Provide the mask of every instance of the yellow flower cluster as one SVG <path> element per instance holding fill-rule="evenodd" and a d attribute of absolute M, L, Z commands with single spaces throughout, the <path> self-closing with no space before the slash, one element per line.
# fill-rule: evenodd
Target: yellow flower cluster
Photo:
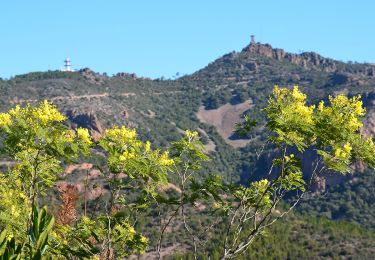
<path fill-rule="evenodd" d="M 299 86 L 294 86 L 293 90 L 291 91 L 291 95 L 293 100 L 292 104 L 290 108 L 296 114 L 307 123 L 311 123 L 313 122 L 313 118 L 312 117 L 315 107 L 316 106 L 306 106 L 306 95 L 301 92 L 298 87 Z"/>
<path fill-rule="evenodd" d="M 39 119 L 42 123 L 42 124 L 46 124 L 49 122 L 53 121 L 60 122 L 65 120 L 66 118 L 58 111 L 54 105 L 46 100 L 44 100 L 44 101 L 40 103 L 39 107 L 33 109 L 32 114 L 35 118 Z"/>
<path fill-rule="evenodd" d="M 10 181 L 4 178 L 0 178 L 0 189 L 1 207 L 2 209 L 0 213 L 0 218 L 9 220 L 9 222 L 13 223 L 15 226 L 9 230 L 7 230 L 11 232 L 7 234 L 11 237 L 13 236 L 13 228 L 17 229 L 16 225 L 20 225 L 25 219 L 25 217 L 29 209 L 29 202 L 27 196 L 24 191 L 23 192 L 21 188 L 22 182 L 18 179 L 16 179 L 11 183 L 8 182 Z"/>
<path fill-rule="evenodd" d="M 277 102 L 281 102 L 286 97 L 288 93 L 288 89 L 284 88 L 278 88 L 280 87 L 276 85 L 273 90 L 273 96 L 276 98 Z"/>
<path fill-rule="evenodd" d="M 190 140 L 192 140 L 196 138 L 197 138 L 198 134 L 198 133 L 199 132 L 195 131 L 186 130 L 185 133 L 186 137 Z"/>
<path fill-rule="evenodd" d="M 12 123 L 11 117 L 10 114 L 4 113 L 0 113 L 0 127 L 6 126 L 10 126 Z"/>
<path fill-rule="evenodd" d="M 151 151 L 151 145 L 150 141 L 146 141 L 145 145 L 144 143 L 144 148 L 146 153 Z"/>
<path fill-rule="evenodd" d="M 335 149 L 334 150 L 334 156 L 337 158 L 345 161 L 349 159 L 351 154 L 352 147 L 351 147 L 350 143 L 346 143 L 343 147 L 338 147 Z"/>
<path fill-rule="evenodd" d="M 364 116 L 366 112 L 366 111 L 363 107 L 363 103 L 361 100 L 361 96 L 359 95 L 349 99 L 347 96 L 343 95 L 339 95 L 335 97 L 329 96 L 329 99 L 333 107 L 344 108 L 353 112 L 354 112 L 355 115 L 360 116 Z"/>
<path fill-rule="evenodd" d="M 283 99 L 287 99 L 291 98 L 295 101 L 299 101 L 303 102 L 305 101 L 307 96 L 301 92 L 298 86 L 294 86 L 292 90 L 288 90 L 287 88 L 280 88 L 280 87 L 276 85 L 273 90 L 273 96 L 277 98 L 275 99 L 279 102 L 285 100 Z"/>
<path fill-rule="evenodd" d="M 148 241 L 147 237 L 146 237 L 142 235 L 140 237 L 140 242 L 144 244 L 147 244 L 148 242 Z"/>
<path fill-rule="evenodd" d="M 135 238 L 136 232 L 133 226 L 126 222 L 115 224 L 113 228 L 113 232 L 124 242 L 131 241 Z"/>
<path fill-rule="evenodd" d="M 8 122 L 12 120 L 12 117 L 16 119 L 16 118 L 21 117 L 26 117 L 26 120 L 31 123 L 35 120 L 40 120 L 41 124 L 45 125 L 49 122 L 53 121 L 58 122 L 64 121 L 67 118 L 56 109 L 58 108 L 49 101 L 45 100 L 39 104 L 39 107 L 31 107 L 28 105 L 22 109 L 19 105 L 10 110 L 8 114 L 2 114 L 0 121 Z"/>
<path fill-rule="evenodd" d="M 375 145 L 372 139 L 372 137 L 369 137 L 365 139 L 365 141 L 366 145 L 370 147 L 374 147 L 375 149 Z"/>
<path fill-rule="evenodd" d="M 89 218 L 85 216 L 82 216 L 81 219 L 83 225 L 87 226 L 91 225 L 96 223 Z"/>
<path fill-rule="evenodd" d="M 292 159 L 294 158 L 294 154 L 290 154 L 288 157 L 288 155 L 284 156 L 285 161 L 288 162 Z"/>
<path fill-rule="evenodd" d="M 21 110 L 21 109 L 20 105 L 16 105 L 16 107 L 11 109 L 9 112 L 10 115 L 12 116 L 16 116 L 20 114 Z M 29 110 L 27 106 L 26 108 L 23 109 L 25 112 Z"/>
<path fill-rule="evenodd" d="M 14 218 L 18 218 L 20 216 L 20 212 L 16 207 L 15 205 L 11 205 L 10 212 L 13 217 L 14 215 Z"/>
<path fill-rule="evenodd" d="M 78 128 L 76 129 L 78 138 L 82 140 L 82 142 L 88 144 L 92 144 L 91 136 L 90 135 L 88 129 L 84 128 Z"/>
<path fill-rule="evenodd" d="M 65 138 L 66 142 L 71 143 L 73 142 L 75 137 L 76 137 L 76 134 L 74 130 L 68 130 L 64 132 L 64 140 Z"/>
<path fill-rule="evenodd" d="M 122 128 L 115 127 L 111 129 L 107 129 L 105 132 L 105 136 L 106 136 L 113 139 L 125 141 L 133 140 L 136 138 L 137 134 L 135 129 L 129 129 L 124 126 L 120 127 Z"/>
<path fill-rule="evenodd" d="M 174 160 L 169 158 L 169 154 L 168 151 L 166 151 L 160 156 L 159 161 L 162 166 L 170 166 L 174 164 Z"/>
<path fill-rule="evenodd" d="M 343 152 L 341 148 L 336 148 L 334 151 L 334 156 L 339 159 L 346 159 L 346 155 L 347 155 L 344 151 Z"/>
<path fill-rule="evenodd" d="M 137 156 L 136 155 L 134 151 L 130 151 L 130 152 L 127 150 L 123 152 L 122 155 L 119 156 L 119 160 L 122 161 L 131 160 L 129 159 L 133 159 Z"/>
<path fill-rule="evenodd" d="M 319 112 L 323 112 L 324 108 L 324 101 L 323 100 L 319 102 L 318 109 Z"/>
<path fill-rule="evenodd" d="M 287 132 L 286 135 L 283 135 L 287 138 L 285 139 L 292 141 L 294 143 L 299 143 L 304 141 L 304 137 L 299 134 L 300 133 L 293 131 L 289 131 L 291 132 Z"/>
<path fill-rule="evenodd" d="M 7 241 L 10 241 L 14 236 L 14 235 L 10 233 L 11 234 L 7 234 L 6 237 Z"/>
<path fill-rule="evenodd" d="M 146 143 L 142 143 L 142 142 L 138 140 L 133 140 L 132 145 L 122 152 L 122 154 L 118 157 L 119 161 L 123 162 L 134 159 L 137 160 L 137 158 L 145 157 L 150 158 L 148 159 L 155 162 L 153 163 L 162 166 L 170 166 L 174 164 L 173 158 L 172 160 L 171 158 L 170 160 L 168 151 L 166 151 L 162 153 L 158 149 L 153 151 L 151 148 L 151 144 L 148 140 Z M 142 149 L 143 147 L 143 152 L 141 151 Z M 140 148 L 141 150 L 137 149 Z"/>
<path fill-rule="evenodd" d="M 322 113 L 326 116 L 335 116 L 338 124 L 344 126 L 348 129 L 355 131 L 359 130 L 363 125 L 360 120 L 360 117 L 364 116 L 366 112 L 360 99 L 360 95 L 349 99 L 346 95 L 339 95 L 335 97 L 329 96 L 329 100 L 332 106 L 328 107 L 325 107 L 323 102 L 320 103 L 318 107 L 318 111 Z M 335 114 L 334 111 L 340 112 Z"/>
<path fill-rule="evenodd" d="M 263 179 L 261 180 L 253 183 L 253 185 L 255 188 L 261 192 L 265 191 L 267 188 L 269 184 L 269 181 L 267 179 Z"/>
<path fill-rule="evenodd" d="M 305 122 L 309 124 L 313 122 L 313 117 L 312 117 L 315 107 L 316 106 L 306 106 L 306 95 L 300 91 L 298 86 L 294 86 L 292 90 L 289 90 L 285 88 L 279 88 L 277 85 L 272 92 L 276 102 L 285 106 L 284 111 L 290 111 L 290 113 L 297 115 L 301 119 L 305 121 Z"/>
<path fill-rule="evenodd" d="M 296 103 L 294 107 L 293 105 L 293 109 L 294 109 L 296 114 L 298 114 L 301 118 L 302 120 L 303 118 L 306 123 L 312 123 L 313 121 L 313 117 L 312 117 L 315 107 L 314 105 L 310 106 L 307 106 L 303 103 Z"/>
<path fill-rule="evenodd" d="M 355 115 L 351 114 L 348 120 L 347 119 L 347 124 L 349 128 L 354 130 L 355 131 L 360 129 L 363 125 L 358 119 Z"/>
<path fill-rule="evenodd" d="M 343 146 L 343 150 L 347 153 L 350 153 L 352 149 L 351 145 L 349 144 L 351 143 L 347 143 Z"/>
<path fill-rule="evenodd" d="M 127 222 L 125 226 L 126 227 L 129 234 L 133 237 L 136 233 L 136 232 L 133 226 L 129 225 Z"/>
<path fill-rule="evenodd" d="M 300 91 L 298 86 L 294 86 L 292 92 L 291 91 L 291 96 L 292 96 L 294 100 L 298 101 L 302 101 L 301 102 L 306 100 L 306 95 L 304 94 Z"/>
<path fill-rule="evenodd" d="M 362 101 L 358 101 L 353 105 L 355 106 L 355 110 L 354 110 L 357 115 L 364 116 L 366 112 L 366 111 L 363 107 L 363 103 Z"/>

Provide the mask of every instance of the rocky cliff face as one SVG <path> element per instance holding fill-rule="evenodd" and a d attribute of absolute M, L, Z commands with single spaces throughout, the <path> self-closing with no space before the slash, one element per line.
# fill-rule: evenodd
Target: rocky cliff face
<path fill-rule="evenodd" d="M 314 52 L 306 52 L 299 54 L 290 53 L 286 52 L 282 49 L 274 48 L 269 44 L 251 43 L 243 49 L 242 52 L 246 52 L 263 56 L 281 61 L 285 60 L 297 65 L 301 66 L 305 68 L 312 68 L 319 69 L 326 72 L 334 72 L 339 70 L 338 65 L 339 62 L 332 59 L 326 58 Z M 355 72 L 371 77 L 374 77 L 375 71 L 375 65 L 368 64 L 365 68 Z"/>
<path fill-rule="evenodd" d="M 93 84 L 100 85 L 104 83 L 104 81 L 107 77 L 98 73 L 96 73 L 89 68 L 84 68 L 80 70 L 79 69 L 79 74 L 86 80 L 90 83 Z"/>
<path fill-rule="evenodd" d="M 76 127 L 81 127 L 89 129 L 90 132 L 94 139 L 98 139 L 103 132 L 103 128 L 97 116 L 94 111 L 80 113 L 79 111 L 75 110 L 71 110 L 67 111 L 67 116 L 69 120 L 73 125 L 70 125 Z"/>

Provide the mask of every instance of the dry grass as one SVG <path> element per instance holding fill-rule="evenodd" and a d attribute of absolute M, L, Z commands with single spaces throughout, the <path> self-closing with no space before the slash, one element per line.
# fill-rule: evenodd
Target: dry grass
<path fill-rule="evenodd" d="M 249 100 L 242 103 L 236 105 L 226 104 L 216 109 L 209 110 L 205 110 L 204 106 L 201 106 L 197 114 L 198 119 L 202 122 L 216 127 L 217 131 L 228 144 L 236 148 L 244 147 L 251 141 L 243 139 L 238 140 L 234 140 L 228 139 L 232 136 L 236 123 L 241 122 L 241 115 L 252 107 L 252 102 Z"/>

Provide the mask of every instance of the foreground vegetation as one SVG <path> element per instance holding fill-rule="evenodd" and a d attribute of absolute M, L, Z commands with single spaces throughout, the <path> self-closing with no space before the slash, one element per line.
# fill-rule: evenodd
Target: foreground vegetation
<path fill-rule="evenodd" d="M 267 116 L 268 144 L 274 151 L 275 156 L 267 178 L 244 185 L 223 181 L 221 177 L 212 173 L 206 176 L 199 176 L 199 171 L 209 159 L 196 132 L 186 130 L 184 138 L 171 144 L 167 150 L 152 149 L 150 142 L 138 140 L 136 131 L 122 126 L 109 129 L 95 142 L 85 128 L 71 130 L 62 125 L 65 118 L 49 101 L 42 102 L 39 107 L 17 107 L 0 115 L 2 152 L 15 163 L 9 170 L 1 175 L 0 187 L 1 203 L 0 227 L 2 231 L 0 253 L 5 257 L 38 259 L 45 258 L 95 258 L 110 259 L 127 257 L 131 254 L 143 254 L 150 242 L 137 228 L 138 220 L 152 214 L 159 228 L 155 249 L 160 259 L 165 233 L 173 222 L 179 222 L 181 227 L 178 232 L 185 233 L 190 240 L 190 248 L 194 257 L 207 256 L 215 252 L 215 256 L 222 259 L 234 258 L 243 254 L 257 241 L 258 237 L 293 209 L 306 194 L 322 173 L 327 170 L 344 174 L 350 171 L 350 163 L 360 161 L 375 168 L 375 148 L 372 138 L 365 138 L 359 134 L 365 112 L 359 97 L 348 98 L 342 95 L 330 97 L 328 106 L 322 100 L 317 107 L 306 104 L 306 96 L 296 86 L 291 90 L 275 87 L 265 110 Z M 76 210 L 76 191 L 72 184 L 60 189 L 62 204 L 58 211 L 52 214 L 39 204 L 55 185 L 65 163 L 92 156 L 94 147 L 97 154 L 105 158 L 105 163 L 97 165 L 106 187 L 106 194 L 100 197 L 96 207 L 86 209 L 88 201 L 84 201 L 85 211 L 81 213 Z M 300 159 L 311 148 L 318 154 L 312 174 L 307 180 L 303 180 Z M 205 226 L 192 226 L 191 219 L 196 214 L 211 216 Z M 289 206 L 278 207 L 284 197 L 291 192 L 296 193 L 296 198 Z M 238 129 L 245 131 L 251 130 L 255 123 L 247 116 Z M 164 187 L 173 182 L 178 192 L 170 192 Z M 219 236 L 215 227 L 222 227 Z M 205 245 L 215 245 L 214 249 Z"/>
<path fill-rule="evenodd" d="M 280 221 L 277 225 L 273 225 L 269 230 L 258 238 L 243 255 L 238 256 L 236 259 L 338 259 L 342 258 L 349 259 L 373 259 L 375 240 L 375 232 L 343 221 L 333 221 L 323 217 L 307 217 L 303 215 L 295 214 L 291 213 L 284 221 Z M 169 257 L 169 259 L 194 259 L 193 253 L 180 253 Z M 213 248 L 211 252 L 211 259 L 218 259 L 220 255 L 219 251 Z"/>

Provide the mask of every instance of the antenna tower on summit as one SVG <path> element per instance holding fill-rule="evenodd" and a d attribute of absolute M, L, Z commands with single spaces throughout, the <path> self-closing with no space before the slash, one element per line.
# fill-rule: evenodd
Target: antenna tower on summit
<path fill-rule="evenodd" d="M 71 65 L 71 61 L 69 57 L 67 57 L 64 62 L 65 63 L 64 66 L 64 71 L 71 72 L 73 71 Z"/>

